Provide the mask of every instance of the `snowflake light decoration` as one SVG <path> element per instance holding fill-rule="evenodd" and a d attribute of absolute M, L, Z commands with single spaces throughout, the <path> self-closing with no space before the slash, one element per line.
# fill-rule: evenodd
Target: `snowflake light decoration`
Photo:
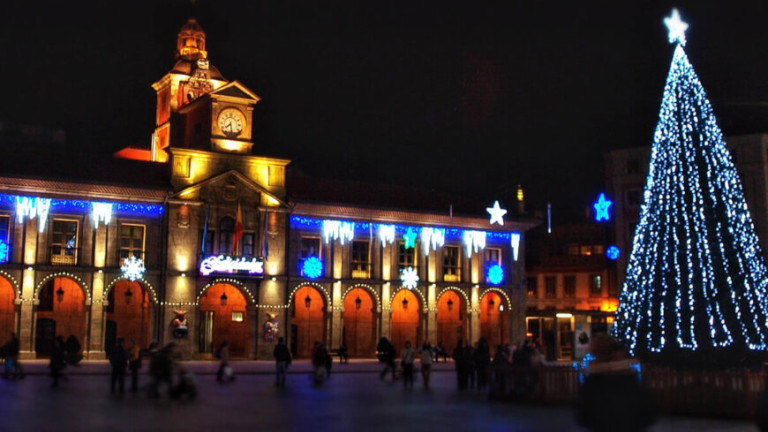
<path fill-rule="evenodd" d="M 490 284 L 495 285 L 499 285 L 503 281 L 504 275 L 503 269 L 500 265 L 496 264 L 489 267 L 487 271 L 487 279 Z"/>
<path fill-rule="evenodd" d="M 315 279 L 321 276 L 323 269 L 323 265 L 322 261 L 318 258 L 314 256 L 310 256 L 303 261 L 302 266 L 302 272 L 304 276 L 310 279 Z"/>
<path fill-rule="evenodd" d="M 121 269 L 123 277 L 131 281 L 135 281 L 143 279 L 144 274 L 146 269 L 141 259 L 136 257 L 132 255 L 124 260 Z"/>
<path fill-rule="evenodd" d="M 416 270 L 412 267 L 407 267 L 401 271 L 400 280 L 401 278 L 402 286 L 410 290 L 415 289 L 419 281 L 419 277 Z"/>

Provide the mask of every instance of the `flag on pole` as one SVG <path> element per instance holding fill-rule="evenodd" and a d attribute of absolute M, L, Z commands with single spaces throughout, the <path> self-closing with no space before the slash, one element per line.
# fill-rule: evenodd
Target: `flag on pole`
<path fill-rule="evenodd" d="M 210 202 L 207 207 L 206 217 L 204 222 L 202 238 L 201 245 L 201 255 L 205 257 L 206 251 L 206 244 L 208 233 L 208 225 L 210 214 Z"/>
<path fill-rule="evenodd" d="M 269 212 L 265 212 L 263 222 L 262 245 L 262 249 L 261 253 L 264 260 L 267 260 L 268 256 L 268 226 Z"/>
<path fill-rule="evenodd" d="M 235 224 L 234 228 L 233 243 L 233 255 L 239 255 L 239 251 L 240 241 L 243 236 L 243 222 L 242 211 L 240 203 L 238 202 Z"/>

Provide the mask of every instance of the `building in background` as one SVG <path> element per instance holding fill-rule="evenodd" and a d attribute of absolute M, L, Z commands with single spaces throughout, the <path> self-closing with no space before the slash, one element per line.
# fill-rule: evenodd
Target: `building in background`
<path fill-rule="evenodd" d="M 638 147 L 609 152 L 605 157 L 605 165 L 607 194 L 614 204 L 613 238 L 620 252 L 617 263 L 618 288 L 622 286 L 636 228 L 639 218 L 650 162 L 651 147 Z M 755 225 L 755 230 L 764 254 L 768 251 L 768 133 L 735 136 L 726 138 L 726 143 L 739 175 L 748 207 Z"/>
<path fill-rule="evenodd" d="M 23 357 L 47 356 L 55 336 L 73 335 L 81 341 L 86 358 L 104 358 L 117 338 L 136 339 L 140 343 L 177 341 L 186 357 L 210 358 L 219 344 L 227 339 L 232 357 L 270 359 L 278 337 L 283 335 L 299 357 L 307 356 L 315 339 L 335 348 L 344 342 L 353 356 L 374 357 L 377 338 L 385 335 L 397 344 L 443 341 L 448 348 L 460 338 L 473 342 L 483 336 L 495 345 L 524 337 L 524 233 L 536 222 L 512 218 L 499 203 L 462 203 L 460 199 L 406 188 L 396 192 L 382 185 L 340 186 L 316 179 L 289 178 L 286 159 L 258 155 L 251 114 L 260 97 L 239 82 L 227 80 L 209 61 L 204 30 L 191 18 L 178 34 L 175 66 L 152 86 L 157 94 L 156 120 L 150 148 L 125 148 L 108 160 L 95 155 L 21 149 L 0 160 L 0 334 L 19 333 Z"/>

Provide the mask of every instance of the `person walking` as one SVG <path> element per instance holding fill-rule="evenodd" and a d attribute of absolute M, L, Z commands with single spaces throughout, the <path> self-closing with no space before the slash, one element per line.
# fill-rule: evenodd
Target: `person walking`
<path fill-rule="evenodd" d="M 419 350 L 420 358 L 420 366 L 423 383 L 424 388 L 429 388 L 429 384 L 431 372 L 433 361 L 433 353 L 434 351 L 429 342 L 425 341 L 422 346 Z"/>
<path fill-rule="evenodd" d="M 314 369 L 314 383 L 321 383 L 326 377 L 326 367 L 329 355 L 324 343 L 320 342 L 316 342 L 316 346 L 313 354 L 312 361 Z"/>
<path fill-rule="evenodd" d="M 393 381 L 397 380 L 396 367 L 394 361 L 396 357 L 396 351 L 393 344 L 385 337 L 381 337 L 377 345 L 377 355 L 380 361 L 386 365 L 380 374 L 380 379 L 383 380 L 388 372 L 391 371 Z"/>
<path fill-rule="evenodd" d="M 19 351 L 20 347 L 19 340 L 15 333 L 12 332 L 9 340 L 1 347 L 5 357 L 5 369 L 3 374 L 3 378 L 16 378 L 20 379 L 24 378 L 23 370 L 18 360 Z"/>
<path fill-rule="evenodd" d="M 117 384 L 120 395 L 124 394 L 125 377 L 128 364 L 128 353 L 124 347 L 124 338 L 121 337 L 117 339 L 116 343 L 110 354 L 109 361 L 112 369 L 110 390 L 111 394 L 115 394 L 115 388 Z"/>
<path fill-rule="evenodd" d="M 403 384 L 404 388 L 413 387 L 414 377 L 414 372 L 413 374 L 414 367 L 415 353 L 413 349 L 410 341 L 406 341 L 405 346 L 401 353 L 401 364 L 403 371 Z"/>
<path fill-rule="evenodd" d="M 459 339 L 452 353 L 452 357 L 454 361 L 457 378 L 457 387 L 460 391 L 468 388 L 468 380 L 469 368 L 465 352 L 463 340 Z"/>
<path fill-rule="evenodd" d="M 62 336 L 58 335 L 55 339 L 49 362 L 50 374 L 53 380 L 51 387 L 55 388 L 59 386 L 59 380 L 63 378 L 66 379 L 62 372 L 66 365 L 65 354 L 65 343 Z"/>
<path fill-rule="evenodd" d="M 219 382 L 225 382 L 232 381 L 234 378 L 229 363 L 230 359 L 229 344 L 228 340 L 224 340 L 217 349 L 216 354 L 220 361 L 219 367 L 217 373 L 216 380 Z"/>
<path fill-rule="evenodd" d="M 129 358 L 128 362 L 131 375 L 131 383 L 130 392 L 135 393 L 138 389 L 138 374 L 140 369 L 142 365 L 142 354 L 141 349 L 137 343 L 136 339 L 132 338 L 131 341 L 132 345 L 129 354 Z"/>
<path fill-rule="evenodd" d="M 285 387 L 286 372 L 292 361 L 292 357 L 283 337 L 279 337 L 278 342 L 273 351 L 273 355 L 275 359 L 276 367 L 276 379 L 275 386 L 280 387 Z"/>
<path fill-rule="evenodd" d="M 486 390 L 488 383 L 488 379 L 489 369 L 491 362 L 490 348 L 486 339 L 482 337 L 478 341 L 476 350 L 473 353 L 473 362 L 475 367 L 476 381 L 478 390 Z"/>

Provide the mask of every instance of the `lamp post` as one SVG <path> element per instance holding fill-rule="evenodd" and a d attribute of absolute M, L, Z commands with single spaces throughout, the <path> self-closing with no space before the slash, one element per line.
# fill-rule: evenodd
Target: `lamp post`
<path fill-rule="evenodd" d="M 311 358 L 311 356 L 311 348 L 312 344 L 310 336 L 310 309 L 312 300 L 308 293 L 304 300 L 305 306 L 307 310 L 307 343 L 308 349 Z"/>

